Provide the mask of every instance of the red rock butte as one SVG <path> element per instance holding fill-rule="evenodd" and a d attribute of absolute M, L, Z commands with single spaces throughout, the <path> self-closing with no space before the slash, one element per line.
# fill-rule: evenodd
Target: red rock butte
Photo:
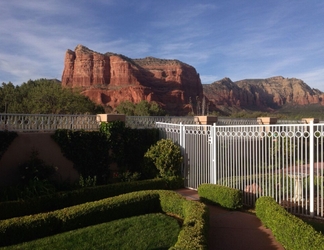
<path fill-rule="evenodd" d="M 109 106 L 113 109 L 121 102 L 126 100 L 136 103 L 140 102 L 141 100 L 154 101 L 160 104 L 169 114 L 176 115 L 187 115 L 191 110 L 189 99 L 196 100 L 196 97 L 202 98 L 203 94 L 203 90 L 200 78 L 194 67 L 177 60 L 170 60 L 148 57 L 141 59 L 131 59 L 125 56 L 108 52 L 103 54 L 93 51 L 82 45 L 78 45 L 73 52 L 72 50 L 66 50 L 64 65 L 64 70 L 62 76 L 62 86 L 67 87 L 80 88 L 83 94 L 87 96 L 96 103 L 105 106 Z"/>
<path fill-rule="evenodd" d="M 79 44 L 74 51 L 68 50 L 65 55 L 64 69 L 62 77 L 62 87 L 80 88 L 81 92 L 97 104 L 107 107 L 107 111 L 113 111 L 121 101 L 129 101 L 137 103 L 143 100 L 154 101 L 161 105 L 169 115 L 186 115 L 190 112 L 197 110 L 197 104 L 205 95 L 209 111 L 220 111 L 226 113 L 243 109 L 265 111 L 273 111 L 287 104 L 296 106 L 316 104 L 324 105 L 324 93 L 316 89 L 312 89 L 300 79 L 278 76 L 265 79 L 249 79 L 233 82 L 227 78 L 208 84 L 202 84 L 198 73 L 195 68 L 178 60 L 170 60 L 148 57 L 141 59 L 131 59 L 123 55 L 108 52 L 104 54 L 93 51 Z"/>

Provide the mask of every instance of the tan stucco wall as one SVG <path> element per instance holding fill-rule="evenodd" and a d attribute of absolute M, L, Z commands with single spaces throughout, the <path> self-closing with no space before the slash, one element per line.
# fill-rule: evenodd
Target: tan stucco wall
<path fill-rule="evenodd" d="M 58 168 L 57 172 L 56 177 L 63 181 L 69 181 L 73 182 L 79 178 L 77 171 L 73 167 L 73 163 L 64 157 L 59 146 L 54 141 L 51 137 L 52 133 L 18 133 L 18 135 L 11 144 L 0 160 L 0 186 L 14 184 L 18 182 L 18 168 L 19 164 L 26 162 L 30 157 L 32 151 L 35 150 L 39 153 L 37 156 L 48 164 L 52 165 Z"/>

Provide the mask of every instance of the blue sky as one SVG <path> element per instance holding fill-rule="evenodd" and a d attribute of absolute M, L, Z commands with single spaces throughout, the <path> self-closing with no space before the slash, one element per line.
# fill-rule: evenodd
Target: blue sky
<path fill-rule="evenodd" d="M 228 77 L 235 81 L 245 79 L 266 78 L 274 76 L 293 77 L 301 79 L 311 87 L 324 91 L 324 1 L 320 0 L 270 0 L 228 0 L 224 1 L 204 0 L 91 0 L 11 0 L 0 2 L 0 83 L 10 81 L 18 85 L 31 79 L 48 78 L 60 79 L 63 71 L 64 56 L 67 49 L 73 49 L 79 44 L 101 53 L 112 52 L 122 54 L 131 58 L 143 58 L 149 56 L 165 59 L 177 59 L 195 67 L 203 83 L 210 83 Z"/>

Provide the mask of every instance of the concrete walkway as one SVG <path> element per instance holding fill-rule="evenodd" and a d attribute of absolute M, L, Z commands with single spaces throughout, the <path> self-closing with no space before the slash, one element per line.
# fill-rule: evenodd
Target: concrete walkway
<path fill-rule="evenodd" d="M 278 249 L 282 250 L 284 249 L 280 243 L 276 241 L 271 231 L 263 226 L 259 219 L 254 215 L 246 212 L 226 210 L 218 206 L 208 205 L 210 214 L 210 223 L 208 243 L 210 250 L 273 250 Z M 175 191 L 190 200 L 200 200 L 197 191 L 188 189 L 180 189 Z"/>

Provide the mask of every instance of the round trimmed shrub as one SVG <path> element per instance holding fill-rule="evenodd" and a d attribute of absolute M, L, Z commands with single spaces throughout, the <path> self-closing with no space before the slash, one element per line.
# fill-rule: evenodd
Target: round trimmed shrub
<path fill-rule="evenodd" d="M 167 177 L 176 176 L 180 176 L 181 172 L 181 166 L 183 159 L 181 155 L 181 151 L 179 146 L 175 144 L 172 140 L 168 139 L 160 139 L 156 144 L 151 146 L 144 156 L 145 166 L 146 169 L 155 168 L 157 171 L 159 176 L 163 178 Z"/>

